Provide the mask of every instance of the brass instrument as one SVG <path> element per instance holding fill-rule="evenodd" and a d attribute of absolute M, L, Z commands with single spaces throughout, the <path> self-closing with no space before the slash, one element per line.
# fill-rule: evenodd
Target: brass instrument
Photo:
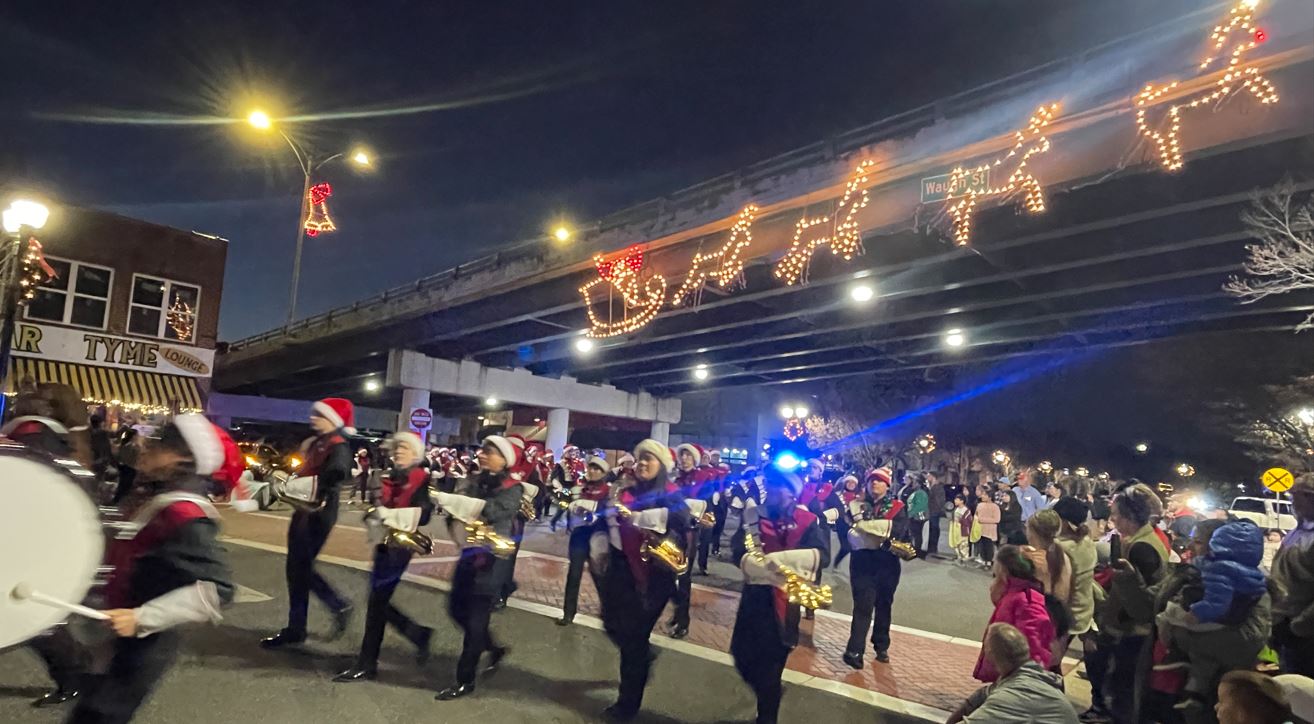
<path fill-rule="evenodd" d="M 916 559 L 918 554 L 914 546 L 908 542 L 892 538 L 888 540 L 888 546 L 891 552 L 904 561 Z"/>
<path fill-rule="evenodd" d="M 524 518 L 526 522 L 531 522 L 537 519 L 537 515 L 533 501 L 522 496 L 520 503 L 520 509 L 519 514 Z"/>
<path fill-rule="evenodd" d="M 284 490 L 285 485 L 293 476 L 284 470 L 275 470 L 270 473 L 271 483 L 271 490 L 274 498 L 289 505 L 296 511 L 312 513 L 324 509 L 326 501 L 309 501 L 286 494 Z"/>
<path fill-rule="evenodd" d="M 517 546 L 514 540 L 502 536 L 494 531 L 492 527 L 483 521 L 476 520 L 466 523 L 465 527 L 469 542 L 473 544 L 488 548 L 493 555 L 500 558 L 507 558 L 516 552 Z"/>
<path fill-rule="evenodd" d="M 828 585 L 815 585 L 797 572 L 783 565 L 776 563 L 773 568 L 785 577 L 785 590 L 789 604 L 796 604 L 810 610 L 821 608 L 830 608 L 833 602 L 832 588 Z M 744 541 L 747 554 L 764 567 L 768 567 L 768 561 L 752 534 L 745 530 Z"/>
<path fill-rule="evenodd" d="M 713 512 L 709 510 L 698 518 L 697 525 L 702 528 L 710 529 L 714 527 L 716 522 L 715 516 Z"/>
<path fill-rule="evenodd" d="M 381 542 L 385 546 L 409 551 L 419 555 L 430 555 L 433 550 L 433 542 L 431 537 L 420 531 L 407 531 L 383 525 L 386 530 Z M 368 519 L 376 513 L 377 507 L 372 506 L 365 511 L 364 517 Z"/>
<path fill-rule="evenodd" d="M 644 530 L 645 539 L 640 550 L 641 558 L 646 561 L 654 561 L 679 576 L 684 574 L 688 571 L 690 563 L 687 556 L 676 541 L 670 537 L 661 535 L 651 531 Z M 628 519 L 634 515 L 633 511 L 617 500 L 613 500 L 613 504 L 619 516 L 623 519 Z"/>

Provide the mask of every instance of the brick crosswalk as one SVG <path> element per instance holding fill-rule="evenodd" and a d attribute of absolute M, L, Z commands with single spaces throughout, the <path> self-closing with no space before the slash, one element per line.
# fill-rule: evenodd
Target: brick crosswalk
<path fill-rule="evenodd" d="M 979 685 L 970 677 L 977 655 L 977 646 L 941 635 L 897 629 L 893 631 L 889 665 L 873 661 L 868 650 L 866 668 L 856 672 L 840 660 L 849 634 L 850 616 L 822 610 L 813 621 L 803 621 L 800 645 L 789 658 L 787 679 L 813 678 L 838 684 L 836 690 L 854 688 L 875 693 L 874 704 L 887 699 L 916 705 L 909 708 L 930 716 L 953 709 Z M 739 596 L 738 592 L 694 585 L 690 632 L 685 643 L 714 652 L 728 653 Z M 567 561 L 560 557 L 523 550 L 516 565 L 517 599 L 557 610 L 561 609 Z M 251 541 L 266 547 L 283 545 L 286 521 L 276 516 L 226 514 L 224 522 L 225 536 L 238 541 Z M 454 569 L 456 548 L 448 541 L 436 541 L 433 555 L 413 560 L 408 572 L 412 577 L 448 582 Z M 339 525 L 322 552 L 329 557 L 368 564 L 369 552 L 362 529 Z M 581 616 L 598 616 L 600 609 L 596 590 L 586 574 L 580 588 L 579 611 Z"/>

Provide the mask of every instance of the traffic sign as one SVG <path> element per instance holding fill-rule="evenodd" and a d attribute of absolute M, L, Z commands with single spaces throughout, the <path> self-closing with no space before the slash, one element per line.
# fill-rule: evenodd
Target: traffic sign
<path fill-rule="evenodd" d="M 424 430 L 429 428 L 432 422 L 432 414 L 430 410 L 425 408 L 418 408 L 413 410 L 410 416 L 410 426 L 416 430 Z"/>
<path fill-rule="evenodd" d="M 1266 470 L 1261 477 L 1261 481 L 1264 486 L 1271 491 L 1279 493 L 1288 491 L 1294 484 L 1294 477 L 1292 473 L 1285 469 L 1276 467 Z"/>
<path fill-rule="evenodd" d="M 920 182 L 920 194 L 922 203 L 927 203 L 943 201 L 970 191 L 984 192 L 989 188 L 990 176 L 990 169 L 986 167 L 969 173 L 951 188 L 950 183 L 953 174 L 944 174 L 922 178 Z"/>

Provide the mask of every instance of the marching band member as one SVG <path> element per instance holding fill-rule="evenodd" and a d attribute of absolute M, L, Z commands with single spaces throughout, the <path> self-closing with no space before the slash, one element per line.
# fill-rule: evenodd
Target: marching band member
<path fill-rule="evenodd" d="M 707 501 L 697 496 L 708 477 L 706 468 L 700 467 L 700 463 L 705 457 L 704 449 L 694 443 L 684 443 L 676 448 L 677 471 L 673 483 L 680 491 L 690 512 L 691 523 L 682 546 L 685 551 L 692 552 L 697 548 L 701 532 L 697 523 L 706 511 Z M 680 576 L 674 598 L 675 608 L 668 630 L 669 635 L 676 640 L 687 637 L 691 620 L 690 614 L 692 591 L 692 565 Z"/>
<path fill-rule="evenodd" d="M 362 447 L 357 450 L 353 460 L 352 475 L 353 484 L 352 491 L 347 504 L 353 505 L 358 494 L 362 503 L 369 501 L 369 492 L 368 488 L 371 465 L 371 457 L 369 451 Z"/>
<path fill-rule="evenodd" d="M 652 630 L 676 588 L 676 575 L 669 565 L 676 552 L 672 550 L 670 535 L 682 543 L 689 528 L 688 510 L 678 489 L 668 480 L 675 463 L 668 446 L 648 438 L 636 447 L 636 485 L 614 492 L 612 497 L 619 505 L 611 505 L 590 542 L 591 564 L 599 579 L 599 591 L 604 629 L 620 652 L 620 679 L 618 700 L 603 713 L 610 721 L 628 721 L 636 716 L 641 706 L 652 658 L 649 640 Z"/>
<path fill-rule="evenodd" d="M 448 527 L 453 540 L 463 547 L 453 577 L 449 600 L 449 615 L 464 632 L 463 646 L 457 665 L 455 685 L 440 691 L 435 698 L 441 701 L 452 700 L 473 693 L 479 659 L 487 651 L 490 655 L 485 671 L 490 673 L 497 668 L 508 650 L 496 644 L 490 630 L 490 616 L 511 572 L 508 557 L 515 547 L 510 538 L 513 521 L 521 507 L 522 487 L 510 473 L 520 462 L 518 448 L 507 438 L 497 435 L 486 437 L 478 453 L 479 474 L 465 480 L 455 493 L 433 493 L 434 500 L 449 517 Z M 479 531 L 491 532 L 495 537 L 481 537 Z"/>
<path fill-rule="evenodd" d="M 181 637 L 176 627 L 187 623 L 220 621 L 219 607 L 232 599 L 233 588 L 222 548 L 217 543 L 219 513 L 204 494 L 211 474 L 221 473 L 226 484 L 236 485 L 244 466 L 241 454 L 228 435 L 198 414 L 181 414 L 146 445 L 138 461 L 141 478 L 155 487 L 155 495 L 134 514 L 135 534 L 112 541 L 106 559 L 114 566 L 105 594 L 110 626 L 118 637 L 113 643 L 113 656 L 105 673 L 89 677 L 87 688 L 68 720 L 69 724 L 121 724 L 129 721 L 176 659 Z"/>
<path fill-rule="evenodd" d="M 433 507 L 430 497 L 429 473 L 419 464 L 424 458 L 424 444 L 414 432 L 402 431 L 392 435 L 392 466 L 381 479 L 381 486 L 366 515 L 374 530 L 381 534 L 374 550 L 364 634 L 356 664 L 334 677 L 335 682 L 350 682 L 376 678 L 378 658 L 386 624 L 390 623 L 417 647 L 417 662 L 422 664 L 428 659 L 432 629 L 417 623 L 391 604 L 391 599 L 413 555 L 413 549 L 398 542 L 396 531 L 414 536 L 419 527 L 427 524 Z"/>
<path fill-rule="evenodd" d="M 557 625 L 566 626 L 572 623 L 577 611 L 579 589 L 586 560 L 589 556 L 589 543 L 593 530 L 592 523 L 601 506 L 608 500 L 611 490 L 606 460 L 595 455 L 587 461 L 584 485 L 569 505 L 568 516 L 579 516 L 585 523 L 570 530 L 568 546 L 569 565 L 566 579 L 562 618 L 557 620 Z"/>
<path fill-rule="evenodd" d="M 728 492 L 731 497 L 729 508 L 735 511 L 739 520 L 733 538 L 741 535 L 745 525 L 749 510 L 765 503 L 765 490 L 758 477 L 757 468 L 747 467 L 740 474 L 740 480 L 730 486 Z"/>
<path fill-rule="evenodd" d="M 781 566 L 808 578 L 828 564 L 827 549 L 817 517 L 797 504 L 795 498 L 802 484 L 794 474 L 769 465 L 764 479 L 767 495 L 765 504 L 757 508 L 761 516 L 757 523 L 745 527 L 745 535 L 757 535 L 762 556 L 746 555 L 744 535 L 733 539 L 733 551 L 746 578 L 729 647 L 737 670 L 757 696 L 757 724 L 776 724 L 782 693 L 781 677 L 789 654 L 798 643 L 800 605 L 790 602 Z"/>
<path fill-rule="evenodd" d="M 509 597 L 518 589 L 514 574 L 520 546 L 526 526 L 535 517 L 534 506 L 538 492 L 538 487 L 529 481 L 535 470 L 534 464 L 530 458 L 531 454 L 536 454 L 535 448 L 529 444 L 522 436 L 513 434 L 505 436 L 515 447 L 519 461 L 510 471 L 510 475 L 521 487 L 524 500 L 513 521 L 511 535 L 516 547 L 509 557 L 509 570 L 500 595 L 494 602 L 493 611 L 505 609 Z"/>
<path fill-rule="evenodd" d="M 851 528 L 846 511 L 850 510 L 850 504 L 861 495 L 861 483 L 855 475 L 846 474 L 839 481 L 837 490 L 833 493 L 837 498 L 838 506 L 841 514 L 836 524 L 840 551 L 831 564 L 833 568 L 837 568 L 844 558 L 851 554 L 851 547 L 848 535 Z"/>
<path fill-rule="evenodd" d="M 719 452 L 712 452 L 714 466 L 717 472 L 716 485 L 716 491 L 713 495 L 713 510 L 715 521 L 711 536 L 710 553 L 711 557 L 720 557 L 720 545 L 728 515 L 729 505 L 729 498 L 727 491 L 730 482 L 731 468 L 729 464 L 721 461 Z M 700 560 L 706 559 L 700 550 Z"/>
<path fill-rule="evenodd" d="M 892 472 L 883 466 L 868 473 L 865 494 L 851 504 L 850 515 L 850 577 L 854 604 L 850 636 L 843 658 L 844 662 L 855 669 L 863 669 L 864 638 L 875 620 L 870 636 L 878 662 L 889 663 L 891 609 L 901 572 L 902 559 L 891 550 L 891 541 L 902 541 L 907 525 L 907 516 L 903 502 L 898 500 L 891 491 Z"/>
<path fill-rule="evenodd" d="M 553 469 L 551 477 L 552 497 L 556 500 L 568 500 L 572 491 L 583 477 L 585 472 L 585 466 L 578 447 L 571 445 L 566 445 L 563 449 L 562 458 Z M 550 500 L 549 507 L 555 508 L 555 512 L 550 522 L 550 529 L 553 533 L 567 509 L 556 505 Z"/>
<path fill-rule="evenodd" d="M 838 521 L 841 511 L 837 504 L 837 498 L 832 497 L 833 485 L 824 481 L 824 466 L 821 460 L 814 458 L 807 461 L 807 474 L 798 497 L 798 503 L 817 516 L 817 522 L 822 532 L 822 539 L 825 543 L 827 559 L 831 556 L 831 526 Z M 815 584 L 821 584 L 822 571 L 818 570 L 815 575 Z M 804 613 L 806 618 L 810 619 L 814 618 L 814 612 L 809 610 Z"/>
<path fill-rule="evenodd" d="M 261 646 L 270 649 L 305 642 L 309 594 L 314 593 L 332 612 L 334 621 L 333 638 L 340 637 L 346 630 L 352 608 L 314 569 L 314 562 L 336 523 L 341 485 L 351 477 L 352 455 L 346 436 L 356 433 L 353 426 L 354 410 L 351 401 L 341 398 L 326 398 L 314 403 L 308 422 L 316 435 L 309 440 L 304 462 L 298 472 L 301 477 L 313 477 L 313 496 L 319 507 L 313 511 L 296 510 L 292 516 L 288 531 L 286 574 L 289 596 L 288 625 L 278 633 L 261 641 Z"/>

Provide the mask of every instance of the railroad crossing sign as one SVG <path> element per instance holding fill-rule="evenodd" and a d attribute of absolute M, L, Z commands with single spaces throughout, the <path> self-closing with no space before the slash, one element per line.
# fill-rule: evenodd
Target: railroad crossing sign
<path fill-rule="evenodd" d="M 1288 491 L 1294 484 L 1294 477 L 1292 473 L 1285 469 L 1276 467 L 1266 470 L 1261 477 L 1261 481 L 1264 486 L 1271 491 L 1279 493 Z"/>

